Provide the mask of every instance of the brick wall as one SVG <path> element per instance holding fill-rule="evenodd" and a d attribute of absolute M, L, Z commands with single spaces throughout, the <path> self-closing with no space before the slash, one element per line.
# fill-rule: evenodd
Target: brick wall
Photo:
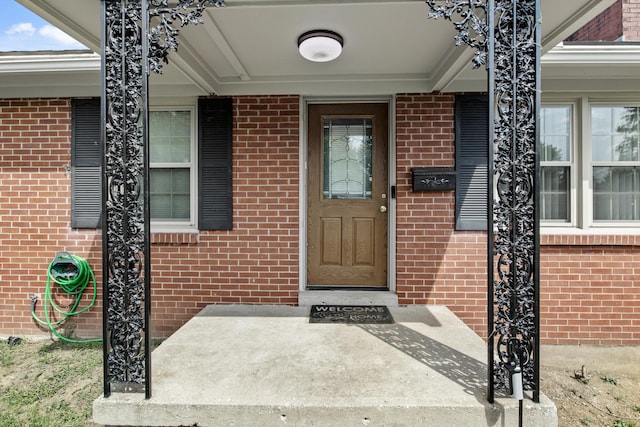
<path fill-rule="evenodd" d="M 400 304 L 445 304 L 481 336 L 486 336 L 486 233 L 454 231 L 455 200 L 453 192 L 415 193 L 411 191 L 411 166 L 454 166 L 454 97 L 447 95 L 398 95 L 396 107 L 398 208 L 397 221 L 397 288 Z M 591 235 L 587 236 L 544 236 L 541 247 L 541 342 L 552 344 L 585 344 L 636 345 L 640 343 L 640 289 L 635 278 L 640 277 L 640 236 Z"/>
<path fill-rule="evenodd" d="M 264 96 L 260 97 L 239 97 L 234 99 L 233 181 L 234 208 L 233 231 L 202 231 L 177 243 L 173 242 L 178 237 L 174 234 L 155 235 L 153 248 L 153 326 L 155 335 L 167 336 L 208 304 L 297 304 L 299 259 L 298 254 L 299 225 L 298 218 L 299 179 L 299 98 L 295 96 Z"/>
<path fill-rule="evenodd" d="M 208 303 L 297 304 L 299 251 L 299 97 L 295 96 L 234 97 L 234 230 L 191 233 L 156 233 L 152 234 L 153 336 L 168 336 Z M 64 166 L 69 164 L 70 138 L 70 102 L 62 99 L 0 100 L 0 335 L 40 333 L 29 315 L 30 296 L 44 292 L 47 266 L 58 250 L 68 250 L 89 260 L 100 280 L 101 246 L 100 231 L 69 229 L 69 176 Z M 397 287 L 400 304 L 446 304 L 481 336 L 486 336 L 486 238 L 483 232 L 454 232 L 454 192 L 411 192 L 411 166 L 454 166 L 454 97 L 450 95 L 426 95 L 404 94 L 397 97 L 396 111 L 397 203 Z M 640 236 L 544 236 L 541 252 L 541 336 L 544 343 L 601 344 L 640 344 L 640 289 L 634 281 L 640 276 Z M 75 318 L 73 327 L 79 336 L 94 336 L 100 334 L 101 294 L 94 309 Z"/>
<path fill-rule="evenodd" d="M 637 279 L 640 275 L 640 236 L 620 235 L 606 235 L 564 236 L 543 236 L 541 254 L 541 326 L 544 342 L 551 344 L 586 344 L 637 345 L 640 341 L 640 287 Z"/>
<path fill-rule="evenodd" d="M 455 192 L 411 192 L 411 167 L 455 166 L 454 119 L 454 95 L 398 95 L 396 103 L 397 209 L 397 289 L 400 304 L 445 304 L 482 336 L 486 336 L 486 233 L 454 233 Z"/>
<path fill-rule="evenodd" d="M 566 39 L 568 41 L 614 41 L 619 39 L 623 34 L 623 4 L 637 0 L 619 0 L 588 23 Z"/>
<path fill-rule="evenodd" d="M 624 39 L 628 41 L 640 41 L 640 0 L 624 0 L 622 8 L 623 16 L 623 23 L 622 23 Z"/>
<path fill-rule="evenodd" d="M 30 317 L 30 297 L 38 293 L 44 295 L 48 265 L 58 251 L 68 250 L 88 260 L 93 267 L 101 264 L 101 245 L 98 232 L 77 232 L 69 229 L 69 189 L 70 177 L 66 169 L 70 162 L 70 101 L 65 99 L 29 99 L 25 100 L 0 100 L 0 331 L 0 335 L 40 333 Z M 99 300 L 97 306 L 79 318 L 78 328 L 96 330 L 94 325 L 99 325 L 101 306 Z M 68 301 L 61 300 L 64 309 Z M 88 295 L 82 304 L 88 303 Z"/>
<path fill-rule="evenodd" d="M 625 41 L 640 41 L 640 0 L 619 0 L 604 11 L 576 32 L 567 38 L 567 41 L 616 41 L 622 37 Z"/>
<path fill-rule="evenodd" d="M 226 232 L 158 233 L 152 236 L 153 333 L 157 336 L 167 336 L 209 303 L 296 304 L 298 284 L 298 191 L 299 98 L 295 96 L 267 97 L 242 97 L 234 99 L 234 230 Z M 29 315 L 30 297 L 37 293 L 44 294 L 47 266 L 59 250 L 67 250 L 88 260 L 98 275 L 100 289 L 101 251 L 100 231 L 69 229 L 70 177 L 65 170 L 70 161 L 70 101 L 57 99 L 41 100 L 0 100 L 0 189 L 0 217 L 2 225 L 0 232 L 0 335 L 39 333 Z M 101 333 L 101 296 L 99 292 L 97 306 L 73 320 L 75 331 L 82 337 Z"/>

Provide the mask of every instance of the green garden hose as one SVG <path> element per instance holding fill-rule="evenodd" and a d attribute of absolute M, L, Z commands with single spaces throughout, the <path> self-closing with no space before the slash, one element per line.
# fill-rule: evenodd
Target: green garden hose
<path fill-rule="evenodd" d="M 88 262 L 84 259 L 66 252 L 59 252 L 49 266 L 47 272 L 47 279 L 43 304 L 44 320 L 38 317 L 35 311 L 38 298 L 32 298 L 31 311 L 32 317 L 39 323 L 48 327 L 51 332 L 60 339 L 71 343 L 92 342 L 101 342 L 102 338 L 90 339 L 73 339 L 66 337 L 56 329 L 71 317 L 85 312 L 94 306 L 97 296 L 97 286 L 95 276 Z M 67 310 L 63 310 L 56 304 L 52 294 L 52 287 L 55 282 L 74 300 Z M 82 309 L 78 308 L 83 294 L 91 282 L 93 289 L 92 299 L 88 305 Z M 58 312 L 61 317 L 57 320 L 51 318 L 52 311 Z"/>

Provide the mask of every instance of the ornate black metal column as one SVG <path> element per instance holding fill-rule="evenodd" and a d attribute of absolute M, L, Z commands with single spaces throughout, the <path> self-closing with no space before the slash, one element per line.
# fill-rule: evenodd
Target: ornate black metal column
<path fill-rule="evenodd" d="M 540 0 L 426 0 L 433 18 L 443 17 L 453 22 L 458 32 L 456 44 L 466 44 L 476 49 L 473 63 L 474 67 L 486 64 L 488 71 L 489 112 L 489 134 L 494 140 L 489 142 L 488 273 L 488 325 L 489 329 L 488 350 L 488 400 L 493 403 L 495 389 L 508 390 L 514 386 L 512 378 L 522 378 L 522 387 L 533 392 L 533 401 L 539 401 L 539 276 L 538 157 L 540 89 Z"/>
<path fill-rule="evenodd" d="M 104 343 L 104 395 L 109 396 L 112 384 L 116 391 L 146 391 L 150 396 L 150 389 L 145 380 L 150 375 L 149 316 L 150 303 L 149 282 L 149 217 L 146 187 L 147 157 L 144 144 L 146 81 L 142 67 L 143 61 L 142 12 L 140 1 L 115 1 L 103 0 L 104 27 L 103 42 L 103 87 L 102 106 L 104 121 L 103 206 L 103 279 L 104 307 L 103 331 Z"/>
<path fill-rule="evenodd" d="M 539 162 L 538 157 L 540 89 L 540 0 L 495 0 L 495 12 L 490 15 L 496 22 L 489 26 L 493 33 L 489 40 L 489 50 L 493 52 L 493 67 L 489 72 L 493 84 L 495 105 L 489 110 L 495 113 L 494 144 L 490 151 L 494 151 L 493 174 L 497 190 L 493 208 L 492 226 L 489 231 L 489 239 L 494 242 L 495 258 L 489 261 L 495 266 L 489 285 L 494 304 L 490 321 L 491 335 L 490 344 L 497 347 L 490 354 L 497 354 L 497 360 L 489 365 L 496 388 L 506 389 L 514 372 L 521 372 L 523 389 L 533 391 L 533 399 L 539 402 L 539 251 L 538 180 Z M 489 400 L 493 400 L 493 390 L 490 389 Z"/>
<path fill-rule="evenodd" d="M 170 50 L 177 50 L 179 30 L 174 27 L 176 20 L 181 26 L 202 22 L 202 14 L 207 5 L 222 6 L 224 0 L 179 0 L 175 6 L 169 8 L 167 0 L 102 0 L 103 16 L 102 52 L 103 56 L 103 82 L 102 105 L 104 153 L 103 168 L 103 280 L 104 394 L 107 398 L 112 391 L 131 392 L 144 392 L 147 398 L 151 397 L 150 326 L 150 242 L 148 124 L 148 75 L 150 71 L 160 72 Z M 152 18 L 157 19 L 157 25 L 150 28 Z"/>

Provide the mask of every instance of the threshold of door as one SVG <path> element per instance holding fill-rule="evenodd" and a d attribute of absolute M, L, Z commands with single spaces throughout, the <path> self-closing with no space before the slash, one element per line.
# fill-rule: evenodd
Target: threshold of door
<path fill-rule="evenodd" d="M 313 291 L 342 291 L 342 290 L 351 292 L 354 291 L 363 291 L 384 292 L 389 292 L 388 288 L 384 287 L 378 287 L 348 286 L 341 286 L 337 287 L 331 286 L 307 286 L 306 290 Z"/>
<path fill-rule="evenodd" d="M 397 294 L 389 291 L 371 290 L 315 290 L 310 289 L 299 292 L 298 306 L 326 305 L 382 305 L 392 307 L 398 307 L 398 299 Z"/>

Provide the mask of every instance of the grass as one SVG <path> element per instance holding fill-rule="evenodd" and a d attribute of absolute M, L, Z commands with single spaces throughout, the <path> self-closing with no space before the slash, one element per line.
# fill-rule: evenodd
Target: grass
<path fill-rule="evenodd" d="M 602 380 L 609 383 L 613 385 L 618 385 L 618 379 L 608 374 L 605 374 L 602 378 Z"/>
<path fill-rule="evenodd" d="M 613 427 L 635 427 L 635 424 L 622 420 L 619 419 L 614 422 Z"/>
<path fill-rule="evenodd" d="M 102 347 L 100 343 L 72 344 L 61 342 L 36 342 L 24 341 L 17 345 L 9 346 L 6 340 L 0 340 L 0 427 L 58 427 L 91 426 L 92 401 L 101 393 L 102 383 Z"/>

